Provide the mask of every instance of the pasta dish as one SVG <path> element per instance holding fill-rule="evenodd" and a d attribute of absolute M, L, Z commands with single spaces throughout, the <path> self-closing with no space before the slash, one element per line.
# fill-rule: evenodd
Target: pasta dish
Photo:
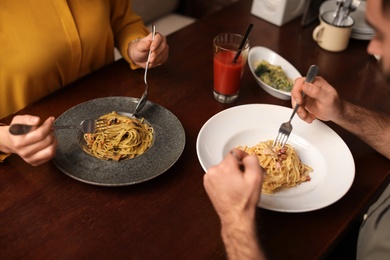
<path fill-rule="evenodd" d="M 100 159 L 107 160 L 112 160 L 119 161 L 120 159 L 131 158 L 141 155 L 152 145 L 154 135 L 154 131 L 152 127 L 144 122 L 144 120 L 139 120 L 135 118 L 131 118 L 117 114 L 116 111 L 102 116 L 98 119 L 105 119 L 108 126 L 98 130 L 93 133 L 88 133 L 84 134 L 84 139 L 86 142 L 86 147 L 82 147 L 86 152 Z"/>
<path fill-rule="evenodd" d="M 287 143 L 283 148 L 279 145 L 272 147 L 273 143 L 272 139 L 267 141 L 262 142 L 252 147 L 237 147 L 240 149 L 248 153 L 257 155 L 260 164 L 267 172 L 263 181 L 262 191 L 269 194 L 273 193 L 282 188 L 287 188 L 297 186 L 303 182 L 310 181 L 309 173 L 313 171 L 312 168 L 302 163 L 294 148 Z"/>

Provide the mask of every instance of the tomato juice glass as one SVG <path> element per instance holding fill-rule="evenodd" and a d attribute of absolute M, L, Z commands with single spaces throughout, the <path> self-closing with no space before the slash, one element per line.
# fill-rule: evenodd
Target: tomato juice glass
<path fill-rule="evenodd" d="M 216 100 L 221 103 L 232 103 L 238 99 L 240 88 L 240 82 L 243 74 L 247 59 L 249 50 L 249 40 L 246 40 L 240 53 L 237 59 L 234 61 L 236 55 L 243 39 L 242 35 L 231 33 L 222 33 L 214 38 L 213 44 L 214 46 L 214 54 L 213 58 L 214 62 L 214 88 L 213 93 Z"/>

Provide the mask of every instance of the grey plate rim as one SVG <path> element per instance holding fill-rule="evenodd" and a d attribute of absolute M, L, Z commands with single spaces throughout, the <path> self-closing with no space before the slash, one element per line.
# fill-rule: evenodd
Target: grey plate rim
<path fill-rule="evenodd" d="M 155 139 L 153 145 L 142 155 L 132 159 L 127 159 L 117 162 L 100 160 L 90 155 L 83 151 L 78 141 L 80 137 L 81 132 L 77 130 L 56 130 L 56 135 L 58 144 L 55 157 L 52 160 L 58 169 L 70 177 L 85 183 L 101 186 L 125 186 L 132 185 L 148 181 L 162 174 L 172 167 L 180 157 L 185 147 L 185 132 L 181 123 L 175 115 L 165 108 L 157 104 L 148 101 L 138 116 L 146 118 L 144 119 L 151 124 L 155 131 Z M 94 99 L 81 103 L 69 109 L 59 116 L 55 121 L 55 125 L 72 124 L 78 124 L 83 120 L 87 118 L 97 118 L 102 115 L 113 111 L 122 112 L 133 111 L 139 99 L 130 97 L 114 96 Z"/>

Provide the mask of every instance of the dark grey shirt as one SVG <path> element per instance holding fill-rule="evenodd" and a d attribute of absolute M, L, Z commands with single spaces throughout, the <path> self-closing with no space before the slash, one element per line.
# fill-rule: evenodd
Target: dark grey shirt
<path fill-rule="evenodd" d="M 390 185 L 388 185 L 386 189 L 378 200 L 378 201 L 373 204 L 365 215 L 363 223 L 361 227 L 358 239 L 357 250 L 357 259 L 367 260 L 368 259 L 390 259 Z"/>

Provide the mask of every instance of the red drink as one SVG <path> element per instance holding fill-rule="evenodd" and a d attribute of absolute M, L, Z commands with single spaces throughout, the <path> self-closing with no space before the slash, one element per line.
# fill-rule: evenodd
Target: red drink
<path fill-rule="evenodd" d="M 241 45 L 243 40 L 243 36 L 231 33 L 222 33 L 215 37 L 213 41 L 214 53 L 213 59 L 214 61 L 214 82 L 213 95 L 216 100 L 221 103 L 231 103 L 237 100 L 239 94 L 241 77 L 242 77 L 249 50 L 249 41 L 247 40 L 241 48 L 241 52 L 240 54 L 234 63 L 233 62 L 238 50 Z"/>
<path fill-rule="evenodd" d="M 227 95 L 233 95 L 238 93 L 240 88 L 240 82 L 243 71 L 243 68 L 245 64 L 242 59 L 240 55 L 236 62 L 237 63 L 233 63 L 234 55 L 235 57 L 236 52 L 230 51 L 223 51 L 214 54 L 214 90 L 220 94 Z"/>

